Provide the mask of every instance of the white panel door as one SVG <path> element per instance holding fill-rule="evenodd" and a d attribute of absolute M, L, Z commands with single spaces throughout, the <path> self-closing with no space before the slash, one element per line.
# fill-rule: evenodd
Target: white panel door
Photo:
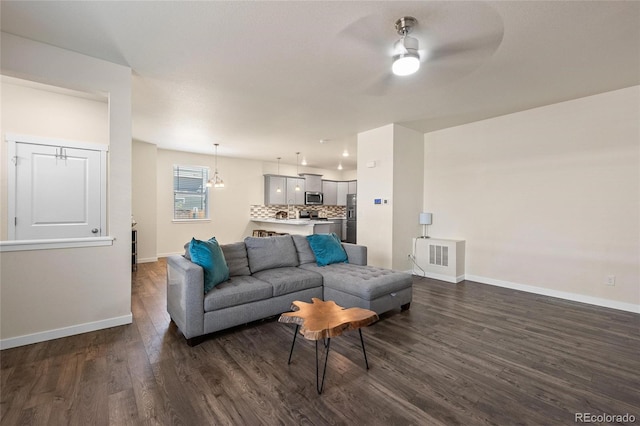
<path fill-rule="evenodd" d="M 15 239 L 20 240 L 95 237 L 103 235 L 101 228 L 101 155 L 99 151 L 75 148 L 22 143 L 16 143 L 16 184 Z"/>

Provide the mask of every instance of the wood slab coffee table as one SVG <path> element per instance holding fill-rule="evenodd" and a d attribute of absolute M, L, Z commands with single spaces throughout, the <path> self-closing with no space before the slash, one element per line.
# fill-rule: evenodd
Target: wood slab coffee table
<path fill-rule="evenodd" d="M 357 329 L 359 333 L 367 371 L 369 368 L 361 328 L 370 325 L 379 319 L 377 314 L 373 311 L 356 307 L 352 308 L 344 308 L 331 301 L 323 301 L 317 298 L 312 298 L 312 304 L 300 301 L 293 301 L 292 306 L 293 312 L 283 313 L 279 318 L 279 322 L 297 324 L 288 360 L 289 365 L 298 331 L 308 340 L 315 340 L 316 364 L 316 386 L 318 394 L 321 394 L 323 389 L 331 338 L 342 335 L 344 331 Z M 325 352 L 324 368 L 321 383 L 319 376 L 318 347 L 318 340 L 324 340 Z"/>

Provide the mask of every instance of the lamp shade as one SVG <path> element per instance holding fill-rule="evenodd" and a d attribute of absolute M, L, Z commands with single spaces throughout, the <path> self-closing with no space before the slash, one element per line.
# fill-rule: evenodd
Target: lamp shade
<path fill-rule="evenodd" d="M 419 55 L 416 53 L 409 52 L 407 53 L 399 54 L 394 56 L 393 60 L 392 71 L 395 75 L 401 76 L 405 76 L 410 75 L 418 71 L 420 66 L 420 62 Z"/>
<path fill-rule="evenodd" d="M 421 212 L 419 216 L 419 223 L 422 225 L 431 225 L 432 223 L 432 213 Z"/>

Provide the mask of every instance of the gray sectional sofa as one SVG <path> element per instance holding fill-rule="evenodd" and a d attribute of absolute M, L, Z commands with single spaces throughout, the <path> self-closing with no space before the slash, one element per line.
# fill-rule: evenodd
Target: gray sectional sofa
<path fill-rule="evenodd" d="M 334 301 L 342 307 L 359 307 L 373 310 L 378 314 L 397 308 L 408 309 L 412 298 L 412 275 L 367 265 L 367 250 L 365 246 L 342 243 L 348 258 L 348 263 L 336 263 L 320 267 L 306 238 L 299 235 L 286 235 L 265 238 L 248 237 L 244 241 L 220 246 L 229 268 L 229 280 L 218 285 L 205 294 L 203 269 L 190 261 L 188 248 L 184 256 L 174 255 L 167 258 L 167 308 L 171 318 L 184 335 L 190 345 L 198 344 L 205 335 L 228 328 L 290 311 L 292 302 L 298 300 L 310 302 L 313 297 Z"/>

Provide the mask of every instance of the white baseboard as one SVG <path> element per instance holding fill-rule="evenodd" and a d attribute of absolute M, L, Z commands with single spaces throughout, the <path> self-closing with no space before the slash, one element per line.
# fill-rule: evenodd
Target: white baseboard
<path fill-rule="evenodd" d="M 158 261 L 158 257 L 153 257 L 151 258 L 141 258 L 137 259 L 137 262 L 138 264 L 143 263 L 150 263 Z"/>
<path fill-rule="evenodd" d="M 583 303 L 635 313 L 640 313 L 640 305 L 636 304 L 622 302 L 574 293 L 561 291 L 540 287 L 521 284 L 473 275 L 466 275 L 466 280 L 478 282 L 484 284 L 492 285 L 547 296 Z"/>
<path fill-rule="evenodd" d="M 99 330 L 132 323 L 132 313 L 118 317 L 87 323 L 31 334 L 10 338 L 0 340 L 0 350 L 8 349 L 12 348 L 46 341 Z"/>
<path fill-rule="evenodd" d="M 427 271 L 426 272 L 418 271 L 410 271 L 414 275 L 425 277 L 438 280 L 456 284 L 464 280 L 465 280 L 465 275 L 462 275 L 455 277 L 452 276 L 439 274 Z"/>
<path fill-rule="evenodd" d="M 181 252 L 177 252 L 163 253 L 159 253 L 157 254 L 157 258 L 163 258 L 168 257 L 172 255 L 183 255 L 186 253 L 183 251 Z"/>

